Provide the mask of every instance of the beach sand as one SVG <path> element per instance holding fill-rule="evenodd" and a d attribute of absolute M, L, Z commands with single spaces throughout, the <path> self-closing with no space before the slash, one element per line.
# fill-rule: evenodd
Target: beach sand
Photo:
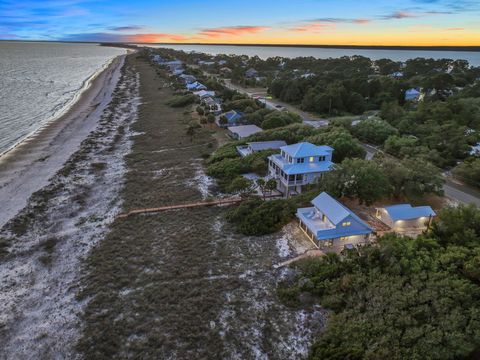
<path fill-rule="evenodd" d="M 124 62 L 125 54 L 114 59 L 110 65 L 92 81 L 91 85 L 80 97 L 67 113 L 55 120 L 46 124 L 37 132 L 0 158 L 0 229 L 22 209 L 27 205 L 27 201 L 32 194 L 47 185 L 50 179 L 79 147 L 81 143 L 96 126 L 103 111 L 111 101 L 113 91 L 120 77 L 120 71 Z"/>

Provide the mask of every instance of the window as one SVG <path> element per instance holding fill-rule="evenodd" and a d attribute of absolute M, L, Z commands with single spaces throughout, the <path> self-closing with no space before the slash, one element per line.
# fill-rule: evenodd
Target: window
<path fill-rule="evenodd" d="M 342 226 L 347 227 L 347 226 L 351 226 L 351 222 L 343 222 Z"/>
<path fill-rule="evenodd" d="M 310 157 L 309 160 L 310 163 L 312 163 L 316 160 L 315 159 L 314 157 Z"/>
<path fill-rule="evenodd" d="M 304 163 L 305 162 L 305 158 L 299 158 L 297 159 L 297 163 L 301 164 L 299 163 Z"/>
<path fill-rule="evenodd" d="M 347 241 L 348 239 L 348 237 L 341 237 L 340 240 L 343 241 Z"/>
<path fill-rule="evenodd" d="M 320 156 L 319 159 L 320 163 L 321 162 L 326 160 L 326 157 L 324 156 Z"/>

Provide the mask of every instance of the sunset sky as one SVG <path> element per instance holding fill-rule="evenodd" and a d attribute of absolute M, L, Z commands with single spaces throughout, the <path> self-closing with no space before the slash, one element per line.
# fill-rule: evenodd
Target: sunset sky
<path fill-rule="evenodd" d="M 402 45 L 480 45 L 480 0 L 382 0 L 241 0 L 179 0 L 175 1 L 149 0 L 110 0 L 106 1 L 90 0 L 0 0 L 0 39 L 37 40 L 148 42 L 240 43 L 303 44 Z"/>

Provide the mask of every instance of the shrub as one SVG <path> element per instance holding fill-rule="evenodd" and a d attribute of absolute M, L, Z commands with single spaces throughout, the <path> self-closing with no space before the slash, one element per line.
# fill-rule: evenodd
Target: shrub
<path fill-rule="evenodd" d="M 279 230 L 292 219 L 295 213 L 296 209 L 292 202 L 288 200 L 274 200 L 265 202 L 259 199 L 252 199 L 242 203 L 227 213 L 227 220 L 235 224 L 238 232 L 247 235 L 253 235 L 258 236 L 273 233 Z"/>
<path fill-rule="evenodd" d="M 172 99 L 167 102 L 167 104 L 171 107 L 184 107 L 191 104 L 195 103 L 196 99 L 195 95 L 191 94 L 187 94 L 187 95 L 176 96 Z"/>

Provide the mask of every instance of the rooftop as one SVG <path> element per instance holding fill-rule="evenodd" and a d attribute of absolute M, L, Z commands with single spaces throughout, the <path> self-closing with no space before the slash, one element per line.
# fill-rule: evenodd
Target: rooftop
<path fill-rule="evenodd" d="M 417 218 L 425 217 L 436 216 L 436 214 L 430 206 L 424 206 L 414 207 L 410 204 L 402 204 L 398 205 L 394 205 L 385 207 L 385 209 L 393 221 L 419 219 Z"/>
<path fill-rule="evenodd" d="M 333 150 L 333 148 L 326 146 L 319 146 L 306 142 L 302 142 L 300 143 L 294 144 L 282 147 L 281 150 L 292 157 L 297 158 L 313 156 L 320 156 L 329 155 Z"/>
<path fill-rule="evenodd" d="M 247 144 L 251 147 L 252 151 L 260 151 L 268 149 L 275 149 L 280 148 L 287 145 L 285 141 L 264 141 L 262 142 L 251 142 Z"/>
<path fill-rule="evenodd" d="M 244 138 L 250 136 L 254 134 L 262 131 L 262 129 L 255 125 L 244 125 L 240 126 L 228 127 L 228 129 L 231 133 L 235 134 L 240 138 Z"/>

